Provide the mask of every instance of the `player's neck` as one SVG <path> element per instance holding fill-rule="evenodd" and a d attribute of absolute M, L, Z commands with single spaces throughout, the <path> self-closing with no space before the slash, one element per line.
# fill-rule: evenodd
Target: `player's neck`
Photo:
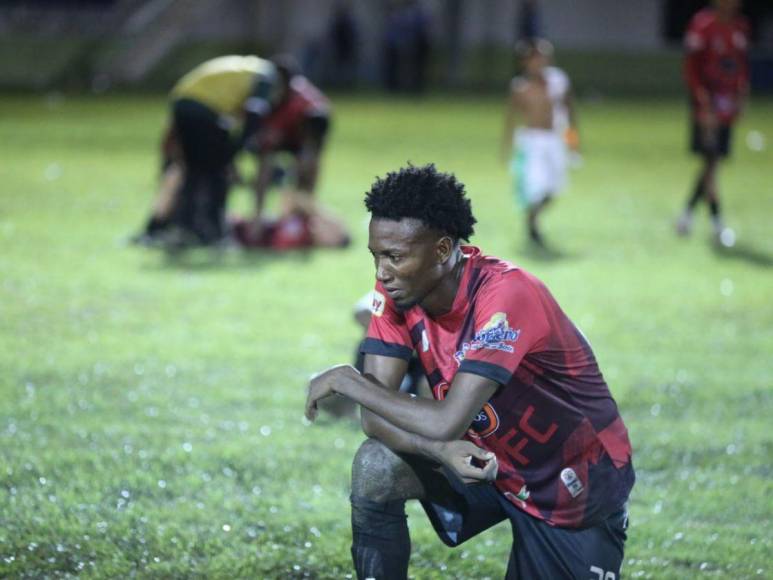
<path fill-rule="evenodd" d="M 438 284 L 429 295 L 427 295 L 420 305 L 423 310 L 433 319 L 446 314 L 452 310 L 463 274 L 467 257 L 458 247 L 453 259 L 454 263 L 449 266 L 449 270 L 441 279 Z"/>

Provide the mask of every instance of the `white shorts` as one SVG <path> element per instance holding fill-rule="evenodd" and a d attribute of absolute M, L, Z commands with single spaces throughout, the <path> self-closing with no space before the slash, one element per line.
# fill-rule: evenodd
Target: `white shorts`
<path fill-rule="evenodd" d="M 522 204 L 528 207 L 538 203 L 550 196 L 558 195 L 565 184 L 566 180 L 567 156 L 566 147 L 560 135 L 555 131 L 544 129 L 522 128 L 516 131 L 514 135 L 514 144 L 515 154 L 511 163 L 511 170 L 514 176 L 516 194 Z"/>

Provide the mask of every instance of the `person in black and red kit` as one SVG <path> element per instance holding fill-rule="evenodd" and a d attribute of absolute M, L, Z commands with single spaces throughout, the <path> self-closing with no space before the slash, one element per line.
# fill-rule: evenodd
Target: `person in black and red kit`
<path fill-rule="evenodd" d="M 717 171 L 720 160 L 729 154 L 732 128 L 742 108 L 747 95 L 749 78 L 747 56 L 749 29 L 747 20 L 739 14 L 740 0 L 715 0 L 712 7 L 699 11 L 690 21 L 685 38 L 686 57 L 684 71 L 690 98 L 692 122 L 691 148 L 703 161 L 694 189 L 677 224 L 677 233 L 688 236 L 692 227 L 694 209 L 701 200 L 706 200 L 711 216 L 714 234 L 717 242 L 726 246 L 734 245 L 735 233 L 722 222 L 717 181 Z"/>
<path fill-rule="evenodd" d="M 510 520 L 515 539 L 507 569 L 507 578 L 619 578 L 627 527 L 626 503 L 635 478 L 628 433 L 586 338 L 564 313 L 544 284 L 525 270 L 462 243 L 473 235 L 475 220 L 461 182 L 429 165 L 400 169 L 375 182 L 364 201 L 371 214 L 368 246 L 375 262 L 376 280 L 370 327 L 362 348 L 365 358 L 362 374 L 347 365 L 336 366 L 311 379 L 307 393 L 306 416 L 315 419 L 318 401 L 337 393 L 361 405 L 363 430 L 370 438 L 360 446 L 352 466 L 352 554 L 358 578 L 407 578 L 410 549 L 404 501 L 418 498 L 442 541 L 454 547 L 503 520 Z M 415 351 L 431 386 L 434 398 L 416 398 L 397 390 Z"/>
<path fill-rule="evenodd" d="M 251 147 L 256 154 L 259 165 L 255 183 L 256 212 L 259 217 L 264 207 L 266 193 L 279 173 L 284 173 L 278 163 L 281 154 L 288 154 L 292 159 L 292 166 L 285 171 L 291 173 L 295 181 L 292 188 L 299 193 L 312 195 L 316 187 L 320 166 L 321 155 L 330 126 L 331 106 L 325 95 L 300 73 L 296 62 L 290 55 L 280 55 L 271 59 L 277 70 L 279 82 L 279 101 L 266 118 Z"/>

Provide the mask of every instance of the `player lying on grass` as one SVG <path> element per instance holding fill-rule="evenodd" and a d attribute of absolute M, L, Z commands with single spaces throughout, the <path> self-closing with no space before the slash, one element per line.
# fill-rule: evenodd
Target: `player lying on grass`
<path fill-rule="evenodd" d="M 343 364 L 316 375 L 308 387 L 306 417 L 315 419 L 318 401 L 337 393 L 361 405 L 363 430 L 368 436 L 353 460 L 351 498 L 354 564 L 359 578 L 406 578 L 411 547 L 404 507 L 407 499 L 419 499 L 439 536 L 448 546 L 456 546 L 506 518 L 510 521 L 515 537 L 507 572 L 509 578 L 618 578 L 627 528 L 626 501 L 635 480 L 627 431 L 586 339 L 562 311 L 546 287 L 530 273 L 463 243 L 473 235 L 475 220 L 461 182 L 429 165 L 400 169 L 375 182 L 364 201 L 371 214 L 368 246 L 374 260 L 376 279 L 371 322 L 362 349 L 365 356 L 363 373 Z M 431 386 L 434 399 L 415 398 L 398 390 L 415 351 Z"/>
<path fill-rule="evenodd" d="M 348 230 L 342 219 L 324 207 L 315 199 L 305 193 L 291 192 L 284 192 L 282 196 L 280 214 L 273 219 L 264 215 L 250 220 L 239 218 L 231 218 L 230 223 L 235 241 L 245 248 L 269 249 L 278 251 L 319 247 L 347 247 L 351 241 Z"/>

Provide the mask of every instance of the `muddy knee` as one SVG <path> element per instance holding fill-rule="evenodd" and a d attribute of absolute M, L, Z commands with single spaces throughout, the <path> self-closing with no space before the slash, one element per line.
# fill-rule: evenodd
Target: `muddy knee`
<path fill-rule="evenodd" d="M 381 502 L 399 499 L 417 499 L 423 496 L 423 488 L 420 481 L 411 467 L 403 459 L 377 440 L 368 438 L 359 448 L 354 459 L 352 469 L 352 495 L 368 499 L 372 501 Z"/>

